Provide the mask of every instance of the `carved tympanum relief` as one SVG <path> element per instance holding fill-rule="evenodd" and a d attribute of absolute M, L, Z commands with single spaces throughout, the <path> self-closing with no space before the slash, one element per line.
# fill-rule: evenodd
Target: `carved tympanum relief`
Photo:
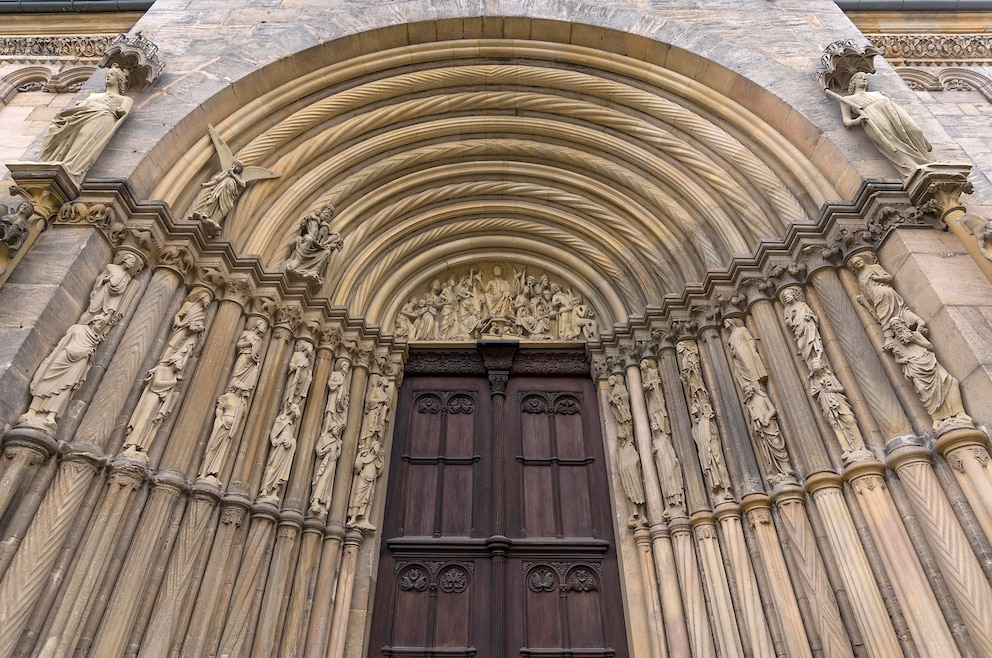
<path fill-rule="evenodd" d="M 655 362 L 646 358 L 640 362 L 643 389 L 645 395 L 652 438 L 652 450 L 666 507 L 665 515 L 685 514 L 684 481 L 680 463 L 674 449 L 670 424 L 659 373 Z"/>
<path fill-rule="evenodd" d="M 371 376 L 369 388 L 365 401 L 365 414 L 353 470 L 353 478 L 348 508 L 347 527 L 371 532 L 375 529 L 368 517 L 371 511 L 376 482 L 381 474 L 384 464 L 384 436 L 391 408 L 393 383 L 388 379 L 378 374 Z"/>
<path fill-rule="evenodd" d="M 614 374 L 609 377 L 609 399 L 617 429 L 617 447 L 616 452 L 617 470 L 623 491 L 628 502 L 628 527 L 635 528 L 648 524 L 645 509 L 645 497 L 641 462 L 635 443 L 629 393 L 622 375 Z"/>
<path fill-rule="evenodd" d="M 679 360 L 680 373 L 689 408 L 692 435 L 697 447 L 698 458 L 714 501 L 726 500 L 732 498 L 729 474 L 724 463 L 719 434 L 709 395 L 702 378 L 698 348 L 693 340 L 682 340 L 677 343 L 676 349 Z"/>
<path fill-rule="evenodd" d="M 859 428 L 843 387 L 834 373 L 827 360 L 819 330 L 819 321 L 813 310 L 806 302 L 800 286 L 789 286 L 780 291 L 779 298 L 784 307 L 783 313 L 785 324 L 792 334 L 796 343 L 799 355 L 807 367 L 810 391 L 822 414 L 832 429 L 837 440 L 842 449 L 842 456 L 845 462 L 872 456 L 867 451 Z"/>
<path fill-rule="evenodd" d="M 259 502 L 279 503 L 279 488 L 289 480 L 297 445 L 297 434 L 299 423 L 312 380 L 312 371 L 314 356 L 314 347 L 309 341 L 299 340 L 290 359 L 286 384 L 281 408 L 269 432 L 270 449 L 258 497 Z"/>
<path fill-rule="evenodd" d="M 917 124 L 899 105 L 881 93 L 868 91 L 868 74 L 860 70 L 851 76 L 848 86 L 848 95 L 842 96 L 826 90 L 840 102 L 844 126 L 851 127 L 861 124 L 865 133 L 878 149 L 899 171 L 904 179 L 908 179 L 918 168 L 933 162 L 930 153 L 932 147 Z"/>
<path fill-rule="evenodd" d="M 213 425 L 197 478 L 219 484 L 219 477 L 223 469 L 232 437 L 237 433 L 246 410 L 248 399 L 258 378 L 264 342 L 263 338 L 268 326 L 266 321 L 258 317 L 250 319 L 236 344 L 237 355 L 227 389 L 217 400 Z"/>
<path fill-rule="evenodd" d="M 27 412 L 20 417 L 18 425 L 33 427 L 54 435 L 59 418 L 65 413 L 74 391 L 80 387 L 88 374 L 94 352 L 113 326 L 120 320 L 138 285 L 133 279 L 142 266 L 134 252 L 122 251 L 108 264 L 97 278 L 91 291 L 88 306 L 76 324 L 70 326 L 50 354 L 43 360 L 31 381 L 30 390 L 33 397 Z"/>
<path fill-rule="evenodd" d="M 317 440 L 315 450 L 318 462 L 313 475 L 309 513 L 324 519 L 329 510 L 337 462 L 342 451 L 343 437 L 350 402 L 349 389 L 349 378 L 350 362 L 346 359 L 340 359 L 335 370 L 330 375 L 327 383 L 328 393 L 321 432 Z"/>
<path fill-rule="evenodd" d="M 315 285 L 322 285 L 328 261 L 333 251 L 340 250 L 343 243 L 341 235 L 330 230 L 330 221 L 334 213 L 333 206 L 328 205 L 303 217 L 300 221 L 300 232 L 296 239 L 293 251 L 285 265 L 286 272 Z"/>
<path fill-rule="evenodd" d="M 890 285 L 893 277 L 878 264 L 877 256 L 870 252 L 862 252 L 849 259 L 848 266 L 857 276 L 861 294 L 858 298 L 859 303 L 866 307 L 882 328 L 885 341 L 882 348 L 891 353 L 902 369 L 903 374 L 912 384 L 933 421 L 933 429 L 938 435 L 951 429 L 973 427 L 972 420 L 964 411 L 958 382 L 937 360 L 931 343 L 926 337 L 928 329 L 922 318 L 909 308 L 902 297 Z"/>
<path fill-rule="evenodd" d="M 132 456 L 144 456 L 161 423 L 172 412 L 179 397 L 179 388 L 186 365 L 200 337 L 205 330 L 206 312 L 212 300 L 211 296 L 207 291 L 200 289 L 190 294 L 174 318 L 172 330 L 167 344 L 156 366 L 147 372 L 144 380 L 145 386 L 127 425 L 127 438 L 123 448 Z"/>
<path fill-rule="evenodd" d="M 247 165 L 240 160 L 236 160 L 230 148 L 213 126 L 208 125 L 208 131 L 221 165 L 221 171 L 201 186 L 204 190 L 195 204 L 188 219 L 200 222 L 208 236 L 214 237 L 220 234 L 222 223 L 252 181 L 279 177 L 283 174 L 262 167 Z"/>
<path fill-rule="evenodd" d="M 502 266 L 497 264 L 479 269 L 473 267 L 466 272 L 453 271 L 433 279 L 424 294 L 412 296 L 397 312 L 394 322 L 394 333 L 411 341 L 451 341 L 475 339 L 484 336 L 509 336 L 532 340 L 586 340 L 598 336 L 598 327 L 593 308 L 569 287 L 553 281 L 545 273 L 538 277 L 521 269 L 508 278 Z"/>
<path fill-rule="evenodd" d="M 766 391 L 767 370 L 757 350 L 754 337 L 740 319 L 726 319 L 723 326 L 727 332 L 727 346 L 733 367 L 734 378 L 741 392 L 744 407 L 753 438 L 769 475 L 769 481 L 775 483 L 790 481 L 795 479 L 784 440 L 777 420 L 778 414 Z"/>
<path fill-rule="evenodd" d="M 74 106 L 64 109 L 57 114 L 44 138 L 39 159 L 44 162 L 59 162 L 77 182 L 96 160 L 110 139 L 130 112 L 134 100 L 124 95 L 128 89 L 129 73 L 115 64 L 107 71 L 105 91 L 91 94 Z"/>

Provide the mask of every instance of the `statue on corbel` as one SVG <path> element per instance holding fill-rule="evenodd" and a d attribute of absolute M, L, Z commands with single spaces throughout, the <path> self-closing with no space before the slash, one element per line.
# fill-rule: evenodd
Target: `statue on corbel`
<path fill-rule="evenodd" d="M 315 286 L 322 286 L 328 262 L 332 253 L 341 249 L 343 242 L 341 235 L 330 230 L 330 221 L 334 213 L 334 207 L 329 204 L 300 219 L 300 232 L 295 241 L 293 252 L 285 264 L 286 272 Z"/>
<path fill-rule="evenodd" d="M 93 284 L 87 306 L 76 324 L 70 326 L 49 355 L 42 361 L 30 384 L 32 399 L 28 411 L 19 418 L 17 425 L 35 428 L 54 436 L 58 421 L 65 412 L 75 391 L 81 386 L 89 371 L 93 355 L 113 327 L 122 317 L 137 291 L 138 283 L 133 279 L 144 265 L 134 252 L 122 250 L 104 269 Z"/>
<path fill-rule="evenodd" d="M 374 531 L 375 527 L 369 519 L 371 512 L 376 483 L 382 472 L 384 465 L 384 439 L 392 402 L 392 382 L 382 375 L 375 374 L 370 377 L 369 388 L 366 394 L 364 410 L 365 414 L 355 460 L 353 466 L 353 475 L 346 522 L 347 527 L 365 531 Z"/>
<path fill-rule="evenodd" d="M 933 431 L 938 435 L 953 429 L 973 428 L 972 418 L 964 412 L 958 381 L 937 361 L 931 342 L 927 339 L 928 329 L 923 319 L 912 310 L 890 284 L 894 278 L 879 265 L 877 257 L 871 251 L 862 251 L 849 258 L 848 268 L 857 275 L 861 294 L 857 299 L 880 325 L 884 338 L 883 349 L 891 354 L 902 369 L 903 374 L 911 383 L 933 421 Z"/>
<path fill-rule="evenodd" d="M 230 148 L 213 126 L 208 124 L 207 129 L 221 165 L 221 172 L 215 175 L 208 181 L 200 185 L 203 189 L 188 218 L 202 224 L 207 235 L 212 238 L 221 234 L 222 223 L 251 182 L 279 177 L 283 174 L 258 166 L 248 165 L 235 158 Z"/>

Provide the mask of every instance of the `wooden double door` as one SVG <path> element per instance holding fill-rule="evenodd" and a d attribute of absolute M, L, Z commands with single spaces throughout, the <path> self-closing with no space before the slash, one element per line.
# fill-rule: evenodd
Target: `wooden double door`
<path fill-rule="evenodd" d="M 596 399 L 584 352 L 544 350 L 529 351 L 498 343 L 464 351 L 411 352 L 399 397 L 369 655 L 416 657 L 461 656 L 623 657 L 628 656 L 608 490 L 608 479 Z"/>

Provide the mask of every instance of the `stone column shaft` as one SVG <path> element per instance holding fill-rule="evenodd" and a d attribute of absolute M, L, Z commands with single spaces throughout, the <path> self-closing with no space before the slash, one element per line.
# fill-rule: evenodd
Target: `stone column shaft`
<path fill-rule="evenodd" d="M 289 602 L 284 629 L 278 655 L 293 658 L 302 654 L 305 649 L 306 641 L 307 625 L 312 609 L 321 556 L 321 547 L 324 529 L 323 522 L 316 518 L 305 519 L 296 566 L 291 598 Z"/>
<path fill-rule="evenodd" d="M 634 436 L 641 463 L 643 482 L 651 530 L 651 542 L 657 570 L 652 579 L 661 585 L 660 602 L 666 637 L 673 655 L 683 655 L 689 652 L 690 647 L 681 594 L 677 586 L 677 580 L 665 577 L 675 570 L 674 555 L 667 527 L 662 520 L 664 507 L 660 485 L 653 458 L 651 432 L 640 369 L 637 364 L 628 364 L 626 368 L 627 381 L 634 424 Z"/>
<path fill-rule="evenodd" d="M 842 482 L 840 477 L 830 472 L 821 472 L 807 478 L 806 487 L 820 510 L 828 541 L 835 556 L 840 578 L 849 598 L 854 616 L 869 654 L 873 658 L 883 658 L 902 654 L 902 650 L 886 609 L 884 601 L 875 581 L 870 564 L 862 546 L 842 493 Z"/>
<path fill-rule="evenodd" d="M 884 468 L 879 462 L 867 461 L 857 463 L 845 469 L 844 477 L 850 481 L 854 490 L 893 586 L 921 656 L 955 656 L 959 653 L 927 578 L 916 557 L 915 551 L 897 510 L 887 490 L 883 476 Z"/>
<path fill-rule="evenodd" d="M 819 640 L 820 650 L 824 656 L 853 657 L 851 639 L 845 629 L 844 623 L 828 577 L 828 572 L 816 541 L 816 536 L 807 515 L 804 491 L 798 487 L 790 488 L 775 493 L 774 504 L 779 513 L 783 533 L 787 539 L 789 563 L 792 567 L 793 581 L 809 604 L 805 610 L 807 622 Z"/>
<path fill-rule="evenodd" d="M 946 459 L 953 469 L 955 477 L 960 485 L 987 538 L 992 539 L 992 475 L 988 466 L 991 460 L 987 446 L 987 438 L 979 431 L 961 429 L 944 433 L 934 445 L 934 449 Z"/>
<path fill-rule="evenodd" d="M 36 514 L 46 497 L 49 489 L 60 467 L 59 463 L 55 460 L 47 460 L 33 479 L 30 486 L 24 488 L 15 511 L 11 513 L 0 542 L 0 581 L 1 581 L 31 525 Z"/>
<path fill-rule="evenodd" d="M 149 577 L 149 566 L 154 563 L 153 557 L 167 529 L 180 494 L 187 486 L 182 474 L 171 471 L 162 471 L 152 479 L 154 484 L 143 513 L 141 523 L 129 550 L 93 644 L 91 656 L 115 656 L 123 654 L 132 626 L 139 611 L 139 603 L 146 590 L 146 582 Z"/>
<path fill-rule="evenodd" d="M 305 657 L 310 658 L 324 658 L 331 629 L 332 604 L 335 600 L 335 584 L 341 559 L 341 548 L 345 535 L 344 527 L 353 472 L 351 468 L 338 468 L 336 472 L 330 510 L 328 514 L 317 579 L 307 635 Z M 350 405 L 339 464 L 352 465 L 356 457 L 365 404 L 358 404 L 359 399 L 364 401 L 369 375 L 369 358 L 359 358 L 352 369 L 350 393 L 354 402 Z"/>
<path fill-rule="evenodd" d="M 691 528 L 687 517 L 672 519 L 670 526 L 677 573 L 684 599 L 684 607 L 692 652 L 688 654 L 696 658 L 713 658 L 717 655 L 713 639 L 715 634 L 711 629 L 700 577 L 700 573 L 692 540 Z"/>
<path fill-rule="evenodd" d="M 51 567 L 55 562 L 86 495 L 92 480 L 105 457 L 96 450 L 85 451 L 80 448 L 65 455 L 51 488 L 36 515 L 0 585 L 0 655 L 8 655 L 15 647 L 36 600 L 45 586 Z"/>
<path fill-rule="evenodd" d="M 741 628 L 741 638 L 744 642 L 748 656 L 762 656 L 770 658 L 775 656 L 774 644 L 768 627 L 764 609 L 759 593 L 758 583 L 752 566 L 741 523 L 741 513 L 739 505 L 732 502 L 725 502 L 717 506 L 715 513 L 720 526 L 724 552 L 730 567 L 730 576 L 733 580 L 738 606 L 738 624 Z M 776 605 L 789 605 L 789 600 L 776 601 Z"/>
<path fill-rule="evenodd" d="M 361 532 L 352 528 L 345 534 L 343 556 L 341 562 L 341 569 L 337 582 L 337 589 L 330 631 L 330 636 L 326 653 L 326 658 L 343 658 L 344 654 L 348 628 L 348 624 L 358 556 L 363 540 Z"/>
<path fill-rule="evenodd" d="M 644 586 L 645 602 L 649 628 L 649 639 L 653 658 L 668 658 L 669 654 L 666 645 L 666 631 L 658 593 L 658 583 L 652 558 L 650 534 L 646 528 L 639 528 L 634 531 L 634 536 L 639 560 L 639 565 Z"/>
<path fill-rule="evenodd" d="M 691 520 L 698 550 L 711 618 L 715 620 L 712 629 L 720 658 L 741 657 L 745 655 L 738 627 L 740 623 L 732 599 L 723 556 L 717 536 L 715 519 L 712 513 L 696 512 Z"/>
<path fill-rule="evenodd" d="M 941 572 L 950 589 L 974 645 L 985 655 L 992 655 L 992 591 L 960 525 L 943 493 L 931 466 L 931 451 L 919 445 L 907 444 L 894 448 L 887 460 L 888 465 L 897 472 L 925 533 Z"/>

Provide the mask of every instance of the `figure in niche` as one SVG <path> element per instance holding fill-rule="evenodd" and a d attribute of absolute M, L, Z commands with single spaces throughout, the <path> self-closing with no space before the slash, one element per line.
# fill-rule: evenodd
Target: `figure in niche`
<path fill-rule="evenodd" d="M 902 297 L 890 285 L 894 277 L 879 265 L 876 257 L 871 252 L 863 252 L 849 259 L 848 266 L 857 276 L 860 289 L 862 293 L 858 298 L 859 303 L 866 307 L 881 326 L 887 338 L 893 335 L 891 325 L 894 319 L 898 319 L 912 331 L 926 336 L 928 332 L 925 322 L 909 308 Z"/>
<path fill-rule="evenodd" d="M 247 397 L 253 389 L 257 381 L 263 347 L 262 337 L 267 328 L 267 323 L 262 318 L 253 318 L 242 333 L 237 343 L 238 354 L 232 372 L 231 380 L 228 390 Z"/>
<path fill-rule="evenodd" d="M 347 389 L 347 379 L 350 366 L 348 360 L 341 360 L 338 369 L 331 373 L 328 382 L 328 395 L 321 434 L 318 438 L 315 449 L 317 457 L 320 461 L 313 476 L 309 513 L 325 519 L 330 504 L 337 462 L 340 457 L 350 401 Z"/>
<path fill-rule="evenodd" d="M 610 388 L 609 397 L 617 427 L 617 468 L 622 487 L 628 502 L 628 527 L 633 528 L 646 525 L 647 519 L 644 509 L 645 500 L 642 471 L 639 455 L 634 442 L 632 418 L 629 406 L 629 393 L 621 375 L 611 375 L 608 380 Z"/>
<path fill-rule="evenodd" d="M 228 447 L 234 434 L 238 431 L 247 399 L 230 390 L 218 398 L 215 410 L 215 419 L 198 475 L 199 480 L 212 480 L 219 485 L 219 477 L 223 469 L 228 452 Z"/>
<path fill-rule="evenodd" d="M 118 254 L 114 261 L 108 264 L 97 278 L 91 291 L 88 308 L 80 318 L 80 323 L 88 323 L 92 318 L 101 317 L 105 324 L 112 326 L 122 317 L 122 309 L 134 275 L 138 267 L 137 257 L 132 252 L 124 251 Z"/>
<path fill-rule="evenodd" d="M 298 404 L 292 402 L 287 405 L 276 418 L 270 431 L 270 443 L 271 447 L 259 494 L 259 502 L 279 502 L 277 492 L 280 486 L 288 481 L 290 474 L 297 444 L 296 435 L 296 425 L 302 413 Z"/>
<path fill-rule="evenodd" d="M 6 244 L 10 252 L 18 250 L 23 244 L 29 232 L 32 219 L 34 215 L 34 205 L 29 202 L 20 202 L 14 210 L 0 217 L 0 242 Z"/>
<path fill-rule="evenodd" d="M 373 375 L 370 379 L 370 386 L 366 396 L 364 422 L 359 443 L 359 448 L 354 464 L 353 479 L 348 509 L 347 526 L 367 531 L 375 530 L 368 517 L 371 507 L 376 481 L 381 474 L 384 463 L 384 456 L 382 448 L 384 434 L 391 406 L 391 386 L 389 381 L 380 375 Z"/>
<path fill-rule="evenodd" d="M 54 435 L 58 419 L 65 413 L 74 391 L 79 388 L 88 373 L 94 352 L 105 337 L 106 320 L 101 314 L 88 321 L 70 326 L 52 352 L 43 360 L 31 381 L 30 390 L 33 397 L 28 410 L 20 419 L 19 423 L 38 427 Z"/>
<path fill-rule="evenodd" d="M 640 362 L 642 377 L 642 386 L 645 393 L 648 410 L 648 415 L 652 436 L 652 449 L 662 491 L 668 510 L 684 511 L 684 482 L 681 470 L 681 465 L 675 452 L 672 440 L 670 423 L 666 408 L 658 370 L 647 359 Z"/>
<path fill-rule="evenodd" d="M 856 451 L 860 451 L 865 449 L 862 437 L 858 428 L 855 417 L 846 397 L 844 388 L 824 360 L 814 357 L 809 364 L 810 370 L 809 377 L 811 394 L 820 407 L 823 414 L 832 428 L 845 456 L 852 455 Z"/>
<path fill-rule="evenodd" d="M 332 252 L 342 249 L 343 241 L 340 234 L 330 231 L 330 221 L 334 213 L 333 205 L 328 205 L 300 219 L 300 233 L 296 240 L 294 250 L 286 264 L 286 271 L 318 286 L 323 284 L 327 264 Z"/>
<path fill-rule="evenodd" d="M 129 73 L 115 65 L 107 71 L 104 92 L 91 94 L 74 106 L 61 110 L 56 116 L 43 139 L 39 160 L 60 163 L 75 180 L 79 181 L 99 156 L 112 136 L 123 122 L 132 108 L 133 100 L 125 96 L 128 87 Z"/>
<path fill-rule="evenodd" d="M 933 428 L 935 433 L 939 434 L 949 429 L 971 426 L 971 418 L 964 412 L 958 381 L 946 371 L 937 360 L 931 343 L 918 331 L 913 331 L 901 318 L 894 318 L 889 325 L 894 335 L 886 341 L 882 348 L 891 353 L 897 363 L 901 365 L 903 374 L 912 384 L 934 422 Z"/>
<path fill-rule="evenodd" d="M 194 207 L 189 219 L 203 224 L 206 233 L 210 238 L 221 234 L 221 225 L 249 184 L 257 180 L 276 178 L 283 174 L 262 167 L 245 165 L 241 160 L 235 160 L 229 147 L 212 126 L 208 125 L 208 131 L 220 162 L 222 171 L 201 186 L 205 191 Z"/>
<path fill-rule="evenodd" d="M 784 322 L 793 334 L 800 356 L 808 366 L 814 358 L 822 359 L 824 350 L 818 327 L 818 319 L 810 306 L 805 302 L 801 289 L 797 286 L 790 286 L 779 292 L 779 298 L 784 306 Z"/>
<path fill-rule="evenodd" d="M 868 75 L 864 72 L 857 72 L 852 75 L 848 87 L 849 96 L 841 96 L 828 90 L 826 91 L 840 102 L 843 122 L 848 127 L 862 125 L 866 134 L 879 150 L 899 171 L 904 179 L 908 179 L 915 170 L 932 162 L 930 154 L 932 147 L 917 124 L 899 105 L 881 93 L 868 91 Z"/>

